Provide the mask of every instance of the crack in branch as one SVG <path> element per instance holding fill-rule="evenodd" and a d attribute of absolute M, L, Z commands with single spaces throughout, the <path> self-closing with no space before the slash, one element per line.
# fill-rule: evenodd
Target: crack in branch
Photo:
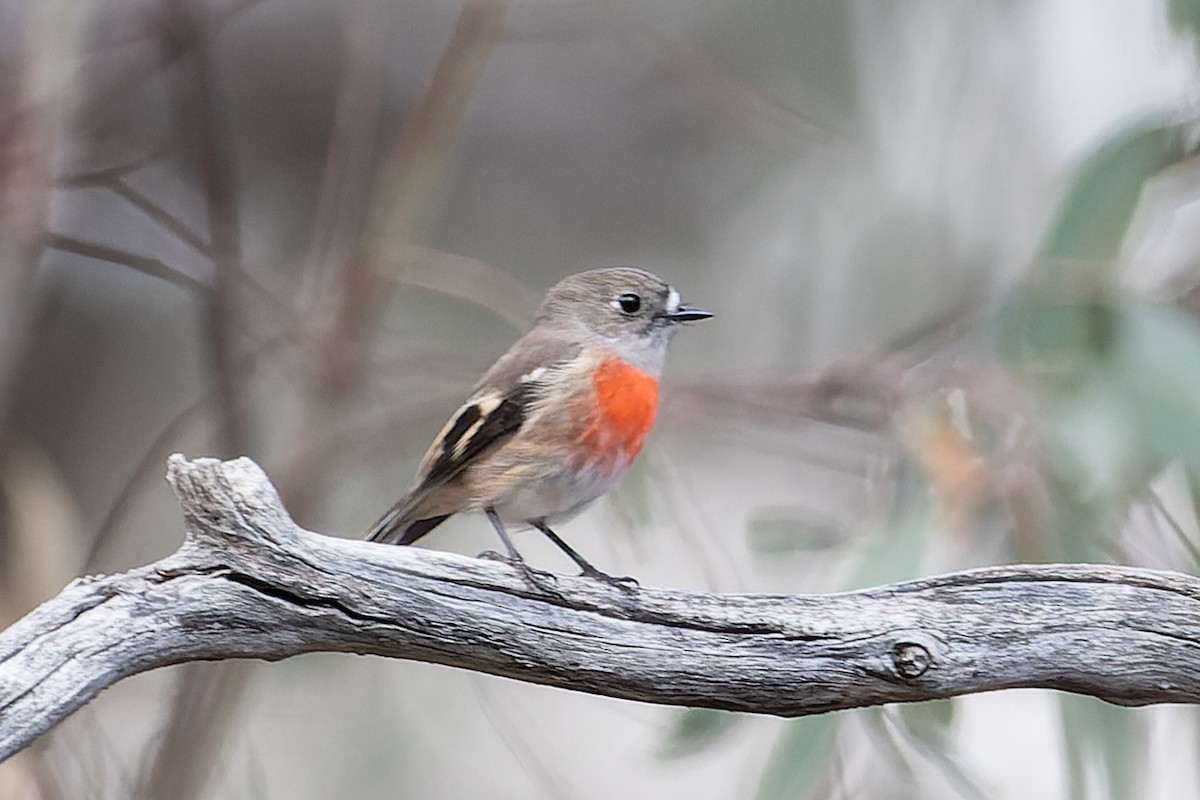
<path fill-rule="evenodd" d="M 246 587 L 259 594 L 291 606 L 297 606 L 301 608 L 333 611 L 352 620 L 360 622 L 394 624 L 394 619 L 390 616 L 368 614 L 337 598 L 309 595 L 289 590 L 279 585 L 233 569 L 219 571 L 216 576 L 226 579 L 233 583 Z"/>

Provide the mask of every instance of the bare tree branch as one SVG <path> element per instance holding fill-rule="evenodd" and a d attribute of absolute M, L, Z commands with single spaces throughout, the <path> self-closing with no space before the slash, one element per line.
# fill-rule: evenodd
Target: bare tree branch
<path fill-rule="evenodd" d="M 444 664 L 568 689 L 661 704 L 699 706 L 788 716 L 1018 687 L 1043 687 L 1093 695 L 1122 705 L 1200 701 L 1200 580 L 1180 574 L 1096 565 L 1000 566 L 830 596 L 720 595 L 661 589 L 626 591 L 577 577 L 559 579 L 559 597 L 534 592 L 507 565 L 449 554 L 332 538 L 301 530 L 291 521 L 263 472 L 247 458 L 226 462 L 171 457 L 168 474 L 182 505 L 188 534 L 181 550 L 164 560 L 122 574 L 83 578 L 0 634 L 0 760 L 16 753 L 109 685 L 136 673 L 180 662 L 240 658 L 275 660 L 319 650 L 374 654 Z"/>
<path fill-rule="evenodd" d="M 126 164 L 71 176 L 59 181 L 57 185 L 67 188 L 101 188 L 109 191 L 135 208 L 201 255 L 211 256 L 209 245 L 182 219 L 175 215 L 127 182 L 125 175 L 140 164 Z"/>
<path fill-rule="evenodd" d="M 388 288 L 381 271 L 385 265 L 394 270 L 403 266 L 407 259 L 394 257 L 414 243 L 423 225 L 448 146 L 499 39 L 510 0 L 467 0 L 462 6 L 457 23 L 438 60 L 425 91 L 387 150 L 380 166 L 360 250 L 345 261 L 330 307 L 332 321 L 326 335 L 314 399 L 317 412 L 336 404 L 359 379 L 366 352 L 366 334 L 377 320 Z"/>
<path fill-rule="evenodd" d="M 243 362 L 242 321 L 248 310 L 244 304 L 244 270 L 234 167 L 227 136 L 219 127 L 216 92 L 211 81 L 211 41 L 208 28 L 194 15 L 197 9 L 189 0 L 164 0 L 168 42 L 188 51 L 175 65 L 173 76 L 175 126 L 201 182 L 208 226 L 209 253 L 213 268 L 211 291 L 206 295 L 204 309 L 205 344 L 216 391 L 217 444 L 224 454 L 244 453 L 252 449 L 249 394 Z M 143 774 L 137 795 L 148 800 L 167 797 L 186 800 L 200 796 L 250 669 L 245 664 L 192 664 L 180 674 L 175 697 L 156 752 Z"/>
<path fill-rule="evenodd" d="M 250 437 L 246 392 L 236 365 L 238 345 L 236 335 L 243 310 L 240 303 L 242 266 L 241 237 L 231 160 L 225 139 L 217 128 L 214 92 L 210 82 L 210 46 L 203 27 L 194 25 L 191 5 L 185 0 L 172 0 L 167 4 L 173 23 L 169 29 L 181 47 L 190 46 L 190 52 L 176 64 L 174 76 L 175 126 L 181 133 L 200 178 L 208 221 L 209 251 L 213 266 L 211 290 L 206 296 L 205 317 L 209 362 L 217 384 L 219 445 L 227 453 L 247 452 Z"/>
<path fill-rule="evenodd" d="M 56 233 L 47 233 L 44 238 L 47 247 L 64 252 L 128 267 L 192 291 L 207 293 L 211 287 L 203 281 L 197 279 L 157 258 L 134 253 L 124 249 Z"/>

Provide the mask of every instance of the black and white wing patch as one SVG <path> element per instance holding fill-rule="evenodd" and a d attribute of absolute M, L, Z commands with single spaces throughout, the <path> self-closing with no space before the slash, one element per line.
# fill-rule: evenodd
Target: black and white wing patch
<path fill-rule="evenodd" d="M 484 394 L 468 400 L 445 426 L 423 459 L 419 469 L 417 485 L 374 524 L 364 537 L 371 541 L 402 544 L 411 544 L 446 519 L 448 515 L 409 519 L 411 513 L 437 489 L 455 478 L 485 451 L 502 443 L 516 433 L 524 422 L 530 388 L 522 382 L 505 395 Z"/>
<path fill-rule="evenodd" d="M 450 516 L 435 511 L 433 516 L 423 516 L 424 505 L 439 489 L 455 479 L 484 453 L 502 444 L 518 432 L 526 420 L 543 386 L 547 373 L 576 355 L 577 348 L 563 346 L 561 341 L 540 342 L 523 338 L 481 379 L 480 386 L 506 388 L 479 391 L 461 407 L 444 427 L 423 458 L 418 469 L 416 485 L 373 525 L 366 535 L 367 540 L 389 543 L 411 544 Z"/>
<path fill-rule="evenodd" d="M 444 428 L 444 432 L 424 459 L 420 474 L 422 486 L 430 488 L 441 485 L 455 477 L 482 453 L 515 434 L 525 421 L 530 394 L 530 386 L 521 382 L 505 395 L 486 394 L 468 401 Z"/>

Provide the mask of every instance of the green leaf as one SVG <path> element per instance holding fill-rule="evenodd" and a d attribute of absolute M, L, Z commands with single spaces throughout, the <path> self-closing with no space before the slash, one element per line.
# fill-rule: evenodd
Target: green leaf
<path fill-rule="evenodd" d="M 1200 0 L 1169 0 L 1168 7 L 1168 19 L 1172 28 L 1182 34 L 1196 37 L 1200 36 Z"/>
<path fill-rule="evenodd" d="M 755 555 L 775 556 L 796 553 L 809 553 L 829 550 L 837 546 L 842 540 L 839 529 L 832 521 L 816 519 L 802 519 L 798 510 L 794 515 L 789 516 L 779 513 L 765 514 L 753 517 L 748 524 L 747 535 L 747 546 Z"/>
<path fill-rule="evenodd" d="M 939 751 L 945 751 L 956 708 L 954 698 L 948 698 L 916 703 L 908 703 L 897 705 L 900 720 L 909 735 Z"/>
<path fill-rule="evenodd" d="M 1157 473 L 1173 458 L 1180 458 L 1193 476 L 1200 476 L 1200 329 L 1192 319 L 1181 311 L 1169 308 L 1134 309 L 1124 314 L 1112 365 L 1114 381 L 1124 388 L 1138 431 L 1155 457 L 1146 469 Z"/>
<path fill-rule="evenodd" d="M 687 708 L 677 713 L 672 726 L 659 752 L 659 757 L 665 759 L 676 759 L 692 755 L 712 747 L 728 735 L 743 717 L 733 713 L 711 709 Z"/>
<path fill-rule="evenodd" d="M 1010 362 L 1044 390 L 1054 392 L 1070 392 L 1094 375 L 1099 366 L 1098 360 L 1106 356 L 1114 338 L 1113 310 L 1094 303 L 1057 300 L 1041 287 L 1025 286 L 1017 289 L 1001 309 L 998 316 L 997 345 L 1001 357 Z"/>
<path fill-rule="evenodd" d="M 1037 544 L 1036 558 L 1046 562 L 1084 562 L 1107 561 L 1106 544 L 1114 533 L 1117 520 L 1117 495 L 1100 493 L 1083 494 L 1077 482 L 1065 481 L 1061 475 L 1050 474 L 1047 486 L 1054 505 L 1054 526 Z"/>
<path fill-rule="evenodd" d="M 1092 379 L 1071 394 L 1051 399 L 1046 418 L 1051 429 L 1047 438 L 1052 449 L 1051 459 L 1059 474 L 1070 479 L 1076 486 L 1080 498 L 1112 494 L 1129 485 L 1130 473 L 1144 446 L 1138 434 L 1136 416 L 1126 389 L 1117 382 L 1107 370 L 1098 369 Z"/>
<path fill-rule="evenodd" d="M 1132 127 L 1108 140 L 1083 163 L 1064 202 L 1040 249 L 1041 258 L 1048 261 L 1075 260 L 1094 262 L 1109 262 L 1117 255 L 1146 181 L 1158 172 L 1179 161 L 1188 154 L 1184 126 L 1179 124 L 1164 125 L 1151 120 Z"/>
<path fill-rule="evenodd" d="M 773 748 L 756 794 L 757 800 L 790 800 L 810 796 L 821 787 L 833 745 L 834 735 L 840 716 L 836 714 L 824 714 L 789 721 Z"/>
<path fill-rule="evenodd" d="M 1042 242 L 1032 283 L 1017 290 L 998 315 L 997 341 L 1001 354 L 1049 389 L 1070 389 L 1075 382 L 1087 379 L 1096 368 L 1095 358 L 1105 358 L 1115 339 L 1114 326 L 1120 314 L 1111 308 L 1111 264 L 1119 253 L 1146 183 L 1159 172 L 1181 161 L 1195 150 L 1188 145 L 1196 124 L 1194 120 L 1167 124 L 1154 119 L 1143 121 L 1110 138 L 1081 164 L 1072 184 Z"/>
<path fill-rule="evenodd" d="M 1054 502 L 1056 535 L 1044 542 L 1046 559 L 1093 560 L 1102 556 L 1106 535 L 1113 530 L 1123 502 L 1177 458 L 1195 481 L 1200 479 L 1200 328 L 1185 312 L 1165 307 L 1117 309 L 1082 303 L 1074 306 L 1040 301 L 1030 287 L 1018 292 L 1004 313 L 1000 341 L 1003 351 L 1041 394 L 1050 493 Z"/>

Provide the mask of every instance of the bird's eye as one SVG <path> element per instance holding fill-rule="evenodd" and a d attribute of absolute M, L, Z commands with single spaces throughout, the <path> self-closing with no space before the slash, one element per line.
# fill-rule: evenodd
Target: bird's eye
<path fill-rule="evenodd" d="M 636 314 L 641 308 L 642 304 L 642 300 L 637 294 L 629 293 L 620 294 L 616 299 L 616 304 L 623 313 L 630 314 Z"/>

